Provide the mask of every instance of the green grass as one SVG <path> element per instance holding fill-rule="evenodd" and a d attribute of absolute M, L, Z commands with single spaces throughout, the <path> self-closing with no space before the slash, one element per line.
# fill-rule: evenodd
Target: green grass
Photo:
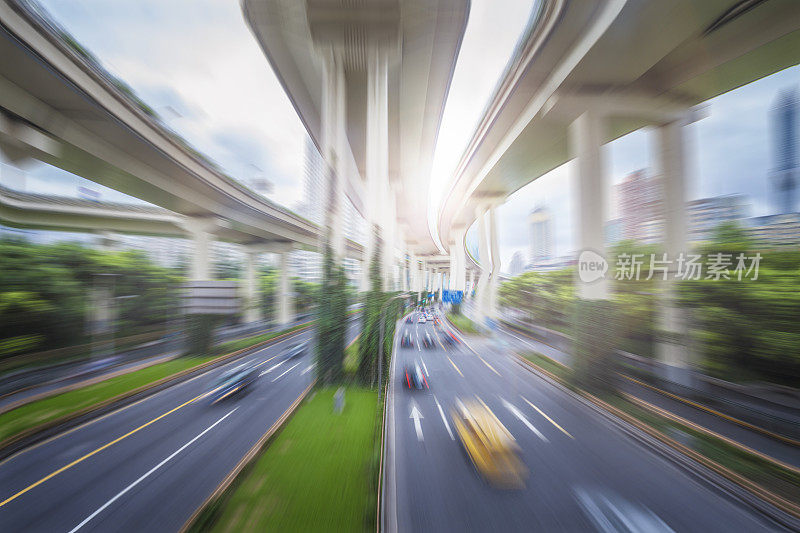
<path fill-rule="evenodd" d="M 98 383 L 29 403 L 0 415 L 0 441 L 41 424 L 66 416 L 103 401 L 208 361 L 213 357 L 185 357 L 171 360 L 102 381 Z"/>
<path fill-rule="evenodd" d="M 322 389 L 303 405 L 261 456 L 234 485 L 228 499 L 217 510 L 212 530 L 222 532 L 257 531 L 374 531 L 377 478 L 376 442 L 379 438 L 381 412 L 377 392 L 353 387 L 347 389 L 344 411 L 340 414 L 333 413 L 333 396 L 335 388 Z M 206 530 L 203 524 L 198 529 Z"/>
<path fill-rule="evenodd" d="M 360 360 L 358 352 L 359 348 L 359 336 L 354 339 L 352 343 L 345 348 L 343 366 L 346 374 L 353 375 L 357 372 Z"/>
<path fill-rule="evenodd" d="M 295 331 L 299 329 L 307 327 L 307 324 L 299 324 L 286 329 L 229 341 L 215 346 L 214 353 L 218 355 L 226 354 L 247 348 L 256 344 L 270 340 L 278 336 Z"/>
<path fill-rule="evenodd" d="M 570 379 L 571 369 L 558 363 L 554 360 L 537 352 L 530 352 L 522 354 L 524 357 L 538 366 L 559 377 L 565 380 Z"/>
<path fill-rule="evenodd" d="M 473 321 L 461 314 L 453 314 L 447 313 L 447 319 L 463 333 L 472 334 L 478 333 L 479 331 Z"/>

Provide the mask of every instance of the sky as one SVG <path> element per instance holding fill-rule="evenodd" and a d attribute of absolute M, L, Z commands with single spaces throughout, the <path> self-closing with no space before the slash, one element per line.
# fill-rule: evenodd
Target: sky
<path fill-rule="evenodd" d="M 141 0 L 124 2 L 103 0 L 40 0 L 41 5 L 112 73 L 130 85 L 140 97 L 160 115 L 165 123 L 237 179 L 266 177 L 274 183 L 273 201 L 294 209 L 302 198 L 305 130 L 243 18 L 239 2 L 231 0 Z M 689 199 L 736 193 L 748 196 L 751 215 L 770 214 L 768 173 L 771 162 L 769 113 L 779 90 L 800 87 L 800 67 L 794 67 L 709 101 L 705 118 L 687 128 Z M 519 39 L 539 0 L 472 0 L 470 17 L 445 108 L 434 158 L 428 211 L 433 211 Z M 497 210 L 502 263 L 507 266 L 515 250 L 528 254 L 529 236 L 523 220 L 535 206 L 545 206 L 552 212 L 555 252 L 561 256 L 573 251 L 573 166 L 568 162 L 522 189 Z M 612 185 L 634 170 L 651 167 L 650 152 L 652 133 L 645 128 L 605 146 L 609 191 L 609 219 L 617 215 Z M 105 200 L 135 202 L 137 200 L 43 164 L 27 167 L 26 190 L 74 196 L 80 185 L 99 191 Z M 2 164 L 3 183 L 17 183 L 21 174 Z"/>

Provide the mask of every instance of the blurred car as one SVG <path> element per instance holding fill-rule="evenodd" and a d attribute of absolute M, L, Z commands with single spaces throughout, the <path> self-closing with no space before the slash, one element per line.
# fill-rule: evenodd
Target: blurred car
<path fill-rule="evenodd" d="M 424 316 L 420 316 L 418 319 L 418 323 L 423 323 L 423 325 L 426 321 L 426 318 Z"/>
<path fill-rule="evenodd" d="M 430 333 L 426 333 L 423 337 L 422 341 L 423 345 L 424 348 L 429 349 L 434 347 L 434 343 Z"/>
<path fill-rule="evenodd" d="M 412 323 L 413 318 L 412 317 L 410 314 L 406 319 L 405 322 L 408 324 Z"/>
<path fill-rule="evenodd" d="M 304 355 L 306 353 L 308 346 L 308 341 L 302 342 L 289 347 L 285 352 L 290 359 Z"/>
<path fill-rule="evenodd" d="M 457 341 L 454 336 L 450 331 L 445 331 L 443 334 L 445 341 L 449 346 L 454 346 L 457 342 Z"/>
<path fill-rule="evenodd" d="M 401 347 L 406 348 L 414 347 L 413 346 L 413 342 L 409 333 L 404 333 L 401 338 Z"/>
<path fill-rule="evenodd" d="M 218 378 L 209 394 L 209 398 L 212 404 L 232 396 L 247 391 L 258 378 L 258 371 L 255 363 L 252 362 L 239 365 L 225 372 Z"/>
<path fill-rule="evenodd" d="M 427 380 L 418 363 L 413 364 L 415 365 L 406 365 L 404 368 L 404 374 L 403 376 L 404 386 L 410 390 L 414 389 L 419 390 L 430 388 L 428 386 Z"/>
<path fill-rule="evenodd" d="M 519 447 L 512 435 L 487 406 L 481 402 L 471 401 L 463 402 L 457 399 L 455 409 L 451 409 L 451 416 L 455 428 L 464 449 L 478 472 L 492 485 L 498 488 L 522 488 L 528 471 L 518 456 Z"/>

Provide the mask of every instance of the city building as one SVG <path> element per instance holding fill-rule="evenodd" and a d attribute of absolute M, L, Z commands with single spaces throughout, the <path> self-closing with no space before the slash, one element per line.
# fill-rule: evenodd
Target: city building
<path fill-rule="evenodd" d="M 786 213 L 759 217 L 755 217 L 748 219 L 748 234 L 754 241 L 760 245 L 765 246 L 777 245 L 782 246 L 800 246 L 800 213 Z"/>
<path fill-rule="evenodd" d="M 744 197 L 740 195 L 726 195 L 689 201 L 687 205 L 688 227 L 688 238 L 689 242 L 707 241 L 713 238 L 715 229 L 723 222 L 741 222 L 746 218 Z"/>
<path fill-rule="evenodd" d="M 524 271 L 526 264 L 523 252 L 518 250 L 513 255 L 511 260 L 509 264 L 509 273 L 512 277 L 518 275 Z"/>
<path fill-rule="evenodd" d="M 553 240 L 552 221 L 550 213 L 548 209 L 544 207 L 537 207 L 529 214 L 527 219 L 530 232 L 530 262 L 535 265 L 552 259 L 553 255 Z"/>
<path fill-rule="evenodd" d="M 773 112 L 773 125 L 774 129 L 773 138 L 775 165 L 772 171 L 771 180 L 774 188 L 773 192 L 778 213 L 786 214 L 795 212 L 795 196 L 798 177 L 798 164 L 797 153 L 798 137 L 797 130 L 798 126 L 797 119 L 800 108 L 796 91 L 792 89 L 781 93 L 778 97 Z"/>
<path fill-rule="evenodd" d="M 304 152 L 304 184 L 303 199 L 296 209 L 297 213 L 307 219 L 319 225 L 324 224 L 325 214 L 324 210 L 326 189 L 325 162 L 311 138 L 307 136 L 305 141 Z M 298 250 L 291 253 L 290 264 L 295 275 L 306 281 L 317 282 L 321 281 L 322 273 L 322 256 L 315 252 Z M 366 224 L 364 219 L 355 208 L 350 200 L 346 199 L 343 205 L 343 228 L 345 237 L 354 241 L 364 243 L 366 235 Z M 360 278 L 361 265 L 359 261 L 346 257 L 343 263 L 347 277 L 352 283 L 356 283 Z"/>
<path fill-rule="evenodd" d="M 646 170 L 638 170 L 625 177 L 623 181 L 616 186 L 620 217 L 622 224 L 622 239 L 640 241 L 644 242 L 652 236 L 654 221 L 661 218 L 661 204 L 658 180 L 648 176 Z"/>
<path fill-rule="evenodd" d="M 623 220 L 618 218 L 607 222 L 605 225 L 605 239 L 606 245 L 611 246 L 623 240 Z"/>

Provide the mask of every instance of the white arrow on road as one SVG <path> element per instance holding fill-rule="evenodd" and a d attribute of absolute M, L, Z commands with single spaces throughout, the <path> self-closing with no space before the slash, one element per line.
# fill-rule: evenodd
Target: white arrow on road
<path fill-rule="evenodd" d="M 424 440 L 421 425 L 420 419 L 424 417 L 419 410 L 416 403 L 412 401 L 412 407 L 410 417 L 414 419 L 414 422 L 417 439 L 420 441 Z"/>
<path fill-rule="evenodd" d="M 502 401 L 504 406 L 513 414 L 520 420 L 534 433 L 542 440 L 546 442 L 549 442 L 547 438 L 532 424 L 518 408 L 509 402 L 504 399 Z"/>

